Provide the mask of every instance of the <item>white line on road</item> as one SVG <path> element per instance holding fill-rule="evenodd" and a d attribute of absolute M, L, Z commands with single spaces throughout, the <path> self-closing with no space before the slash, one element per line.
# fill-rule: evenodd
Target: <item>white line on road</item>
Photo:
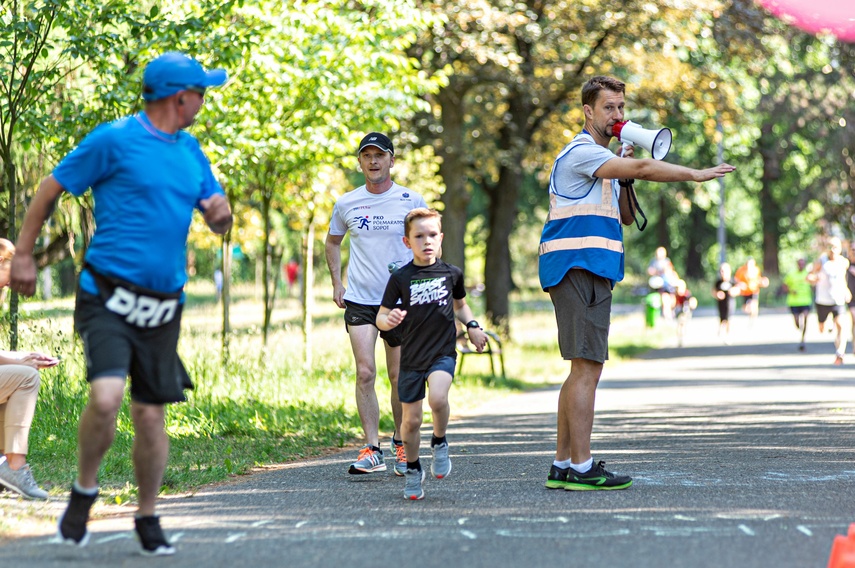
<path fill-rule="evenodd" d="M 232 543 L 244 537 L 248 533 L 235 533 L 231 534 L 226 538 L 224 542 L 227 543 Z"/>
<path fill-rule="evenodd" d="M 177 543 L 184 535 L 186 533 L 182 532 L 177 532 L 179 533 L 174 533 L 169 540 L 170 543 L 173 544 Z"/>
<path fill-rule="evenodd" d="M 477 535 L 474 533 L 470 531 L 466 530 L 461 530 L 460 533 L 461 534 L 465 537 L 469 539 L 473 540 L 477 539 Z"/>
<path fill-rule="evenodd" d="M 101 538 L 96 541 L 96 544 L 101 544 L 117 540 L 132 538 L 131 537 L 130 533 L 120 533 L 117 534 Z"/>
<path fill-rule="evenodd" d="M 797 528 L 797 530 L 808 536 L 813 536 L 813 534 L 811 530 L 807 527 L 803 525 L 799 525 L 795 528 Z"/>
<path fill-rule="evenodd" d="M 738 528 L 747 535 L 750 536 L 755 536 L 755 532 L 750 528 L 743 524 L 739 524 Z"/>
<path fill-rule="evenodd" d="M 254 528 L 255 528 L 268 524 L 272 522 L 272 520 L 260 520 L 262 521 L 257 521 L 251 524 L 250 526 Z"/>

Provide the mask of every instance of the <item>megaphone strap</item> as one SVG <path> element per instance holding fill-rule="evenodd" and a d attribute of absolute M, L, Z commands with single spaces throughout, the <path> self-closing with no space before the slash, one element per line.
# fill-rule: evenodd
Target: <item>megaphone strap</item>
<path fill-rule="evenodd" d="M 633 180 L 620 180 L 619 185 L 628 191 L 628 201 L 632 217 L 638 229 L 642 231 L 646 228 L 648 221 L 644 213 L 639 204 L 633 185 Z M 636 215 L 636 210 L 643 219 L 643 223 L 639 224 L 638 218 Z"/>

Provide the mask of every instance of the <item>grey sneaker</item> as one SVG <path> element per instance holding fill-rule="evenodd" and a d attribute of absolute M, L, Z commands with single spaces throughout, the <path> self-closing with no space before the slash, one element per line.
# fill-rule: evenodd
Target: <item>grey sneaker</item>
<path fill-rule="evenodd" d="M 425 474 L 424 470 L 411 469 L 407 469 L 405 475 L 406 482 L 404 492 L 404 498 L 408 500 L 420 500 L 424 498 L 424 493 L 422 488 L 422 484 L 425 478 Z"/>
<path fill-rule="evenodd" d="M 431 465 L 431 471 L 433 476 L 438 479 L 442 479 L 448 476 L 451 472 L 452 466 L 448 451 L 449 451 L 447 441 L 431 448 L 431 452 L 433 457 Z"/>
<path fill-rule="evenodd" d="M 365 445 L 360 451 L 357 460 L 349 466 L 349 473 L 354 475 L 386 471 L 387 467 L 384 461 L 384 456 L 382 450 L 376 449 L 369 445 Z"/>
<path fill-rule="evenodd" d="M 393 440 L 391 443 L 392 450 L 395 455 L 395 462 L 394 471 L 395 475 L 403 477 L 405 475 L 407 468 L 407 463 L 403 443 L 398 444 Z"/>
<path fill-rule="evenodd" d="M 47 500 L 49 496 L 47 492 L 39 488 L 33 476 L 28 464 L 26 464 L 17 470 L 11 469 L 7 461 L 3 461 L 0 465 L 0 483 L 8 489 L 18 493 L 27 499 Z"/>

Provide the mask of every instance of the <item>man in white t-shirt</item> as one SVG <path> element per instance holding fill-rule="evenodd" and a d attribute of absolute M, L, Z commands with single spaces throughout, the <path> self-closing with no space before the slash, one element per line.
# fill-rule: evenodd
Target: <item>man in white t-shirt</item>
<path fill-rule="evenodd" d="M 399 327 L 387 332 L 379 331 L 375 323 L 390 272 L 412 260 L 412 253 L 403 243 L 405 217 L 411 209 L 428 206 L 421 196 L 393 182 L 389 173 L 394 164 L 394 148 L 390 139 L 382 133 L 371 132 L 362 139 L 358 152 L 359 165 L 365 176 L 366 183 L 341 197 L 335 204 L 325 245 L 326 258 L 331 276 L 335 303 L 345 311 L 345 322 L 355 359 L 357 375 L 356 400 L 366 442 L 357 459 L 349 468 L 351 475 L 386 471 L 384 456 L 379 446 L 379 405 L 375 390 L 376 367 L 375 347 L 378 334 L 384 340 L 388 375 L 391 385 L 391 404 L 395 427 L 391 446 L 396 455 L 395 474 L 403 477 L 406 471 L 406 459 L 400 435 L 401 409 L 397 388 L 402 338 Z M 350 231 L 350 255 L 347 270 L 347 288 L 343 285 L 341 275 L 341 242 Z"/>
<path fill-rule="evenodd" d="M 835 365 L 842 365 L 847 342 L 847 338 L 842 325 L 841 317 L 846 311 L 846 304 L 851 298 L 847 283 L 847 274 L 850 262 L 842 255 L 842 244 L 840 239 L 832 236 L 829 240 L 829 250 L 816 261 L 812 270 L 808 276 L 808 281 L 815 285 L 816 294 L 815 301 L 817 312 L 820 332 L 824 331 L 825 322 L 831 314 L 835 333 Z"/>

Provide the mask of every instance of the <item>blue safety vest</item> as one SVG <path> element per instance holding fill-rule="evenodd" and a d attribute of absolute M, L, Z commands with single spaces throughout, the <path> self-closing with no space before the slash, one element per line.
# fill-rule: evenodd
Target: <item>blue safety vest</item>
<path fill-rule="evenodd" d="M 615 180 L 594 178 L 591 186 L 584 196 L 577 198 L 562 195 L 555 186 L 554 176 L 557 163 L 573 150 L 583 144 L 594 144 L 593 140 L 586 136 L 580 135 L 564 148 L 555 161 L 550 178 L 550 202 L 549 213 L 542 234 L 539 250 L 539 274 L 541 286 L 545 290 L 561 282 L 569 269 L 580 268 L 609 280 L 612 287 L 624 277 L 624 262 L 623 229 L 620 221 L 619 202 L 620 188 Z"/>

